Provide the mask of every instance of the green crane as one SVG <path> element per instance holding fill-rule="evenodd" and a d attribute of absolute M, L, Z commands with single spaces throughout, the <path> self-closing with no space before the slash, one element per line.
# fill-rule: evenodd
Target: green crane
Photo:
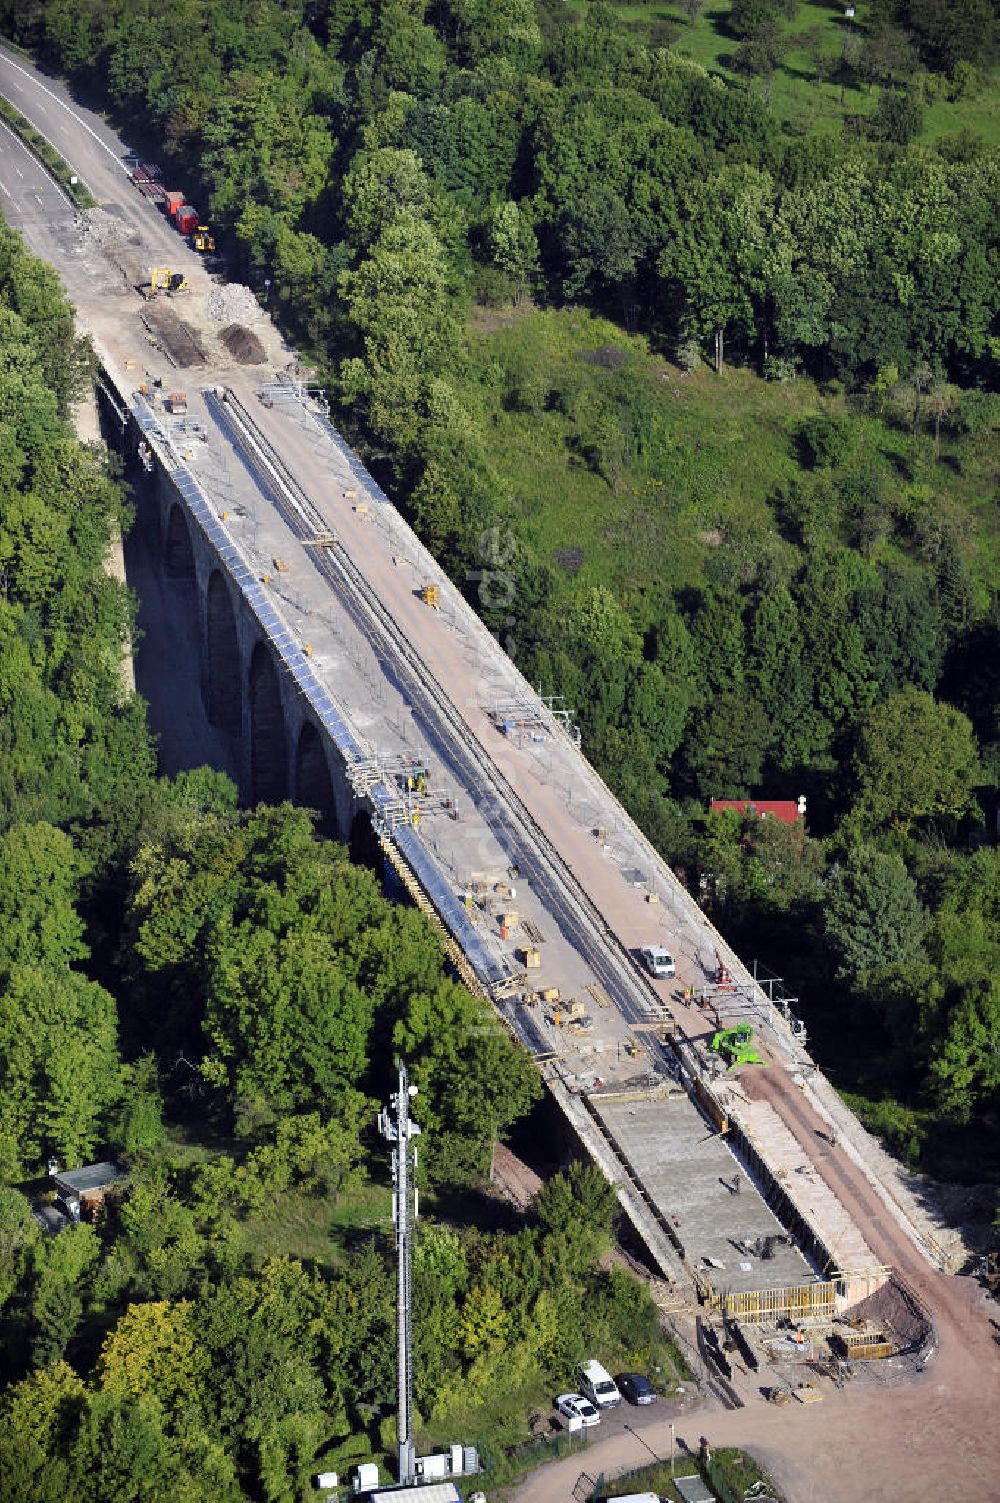
<path fill-rule="evenodd" d="M 765 1065 L 765 1061 L 755 1046 L 753 1031 L 748 1023 L 740 1023 L 733 1027 L 717 1031 L 714 1035 L 710 1047 L 725 1059 L 730 1070 L 742 1064 L 758 1064 Z"/>

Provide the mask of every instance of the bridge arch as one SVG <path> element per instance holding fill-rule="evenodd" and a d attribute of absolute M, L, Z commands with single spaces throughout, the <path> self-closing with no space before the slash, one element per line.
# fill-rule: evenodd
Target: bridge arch
<path fill-rule="evenodd" d="M 271 652 L 263 641 L 258 641 L 254 649 L 248 679 L 249 698 L 251 798 L 253 803 L 280 804 L 287 796 L 287 754 L 284 719 L 278 674 Z"/>
<path fill-rule="evenodd" d="M 310 720 L 303 723 L 297 742 L 295 762 L 295 802 L 318 813 L 318 828 L 321 833 L 335 838 L 338 832 L 335 800 L 331 777 L 322 738 Z"/>
<path fill-rule="evenodd" d="M 348 843 L 349 851 L 352 862 L 365 865 L 381 875 L 385 864 L 385 857 L 374 828 L 371 817 L 367 809 L 361 808 L 354 815 L 351 826 Z"/>
<path fill-rule="evenodd" d="M 196 577 L 195 561 L 189 526 L 181 504 L 175 503 L 170 507 L 164 544 L 164 566 L 167 579 L 188 584 L 194 584 Z"/>
<path fill-rule="evenodd" d="M 206 610 L 207 649 L 206 654 L 206 710 L 210 722 L 231 735 L 238 735 L 242 727 L 242 692 L 239 647 L 235 614 L 230 593 L 220 569 L 211 572 L 208 584 Z"/>

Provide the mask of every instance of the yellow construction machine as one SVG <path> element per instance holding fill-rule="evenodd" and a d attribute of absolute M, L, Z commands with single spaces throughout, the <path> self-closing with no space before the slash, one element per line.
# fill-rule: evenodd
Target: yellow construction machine
<path fill-rule="evenodd" d="M 188 282 L 184 273 L 175 271 L 166 267 L 153 267 L 150 273 L 149 282 L 141 285 L 138 290 L 147 300 L 151 300 L 157 296 L 160 290 L 164 290 L 171 295 L 188 291 Z"/>
<path fill-rule="evenodd" d="M 199 224 L 191 236 L 191 243 L 194 250 L 203 254 L 214 253 L 216 248 L 214 237 L 208 226 Z"/>

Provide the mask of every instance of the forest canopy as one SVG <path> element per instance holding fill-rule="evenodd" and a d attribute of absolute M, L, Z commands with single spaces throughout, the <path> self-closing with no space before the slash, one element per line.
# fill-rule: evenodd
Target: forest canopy
<path fill-rule="evenodd" d="M 575 708 L 589 756 L 738 945 L 748 935 L 801 991 L 820 1051 L 844 1085 L 887 1101 L 892 1137 L 912 1155 L 996 1101 L 988 1060 L 1000 1027 L 988 960 L 933 962 L 947 894 L 983 877 L 1000 765 L 997 561 L 1000 150 L 964 123 L 968 101 L 996 93 L 996 9 L 990 0 L 876 0 L 859 10 L 832 60 L 841 14 L 810 16 L 827 38 L 809 53 L 816 88 L 840 93 L 840 108 L 810 127 L 771 92 L 800 12 L 792 0 L 737 0 L 705 24 L 696 5 L 661 34 L 607 6 L 442 0 L 442 4 L 142 4 L 135 0 L 2 0 L 3 27 L 102 101 L 204 208 L 224 245 L 231 275 L 249 279 L 306 350 L 370 463 L 533 681 Z M 824 916 L 829 888 L 868 847 L 902 863 L 928 925 L 919 943 L 858 970 Z M 805 793 L 814 837 L 786 849 L 782 836 L 705 820 L 709 799 Z M 706 24 L 736 39 L 729 67 L 711 72 L 686 56 L 678 27 Z M 855 1027 L 879 1037 L 888 1066 L 871 1079 L 849 1042 Z M 238 1060 L 216 1050 L 217 1077 L 250 1083 Z"/>

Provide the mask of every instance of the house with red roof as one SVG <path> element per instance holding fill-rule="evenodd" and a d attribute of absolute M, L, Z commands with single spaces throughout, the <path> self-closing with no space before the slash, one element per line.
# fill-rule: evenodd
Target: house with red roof
<path fill-rule="evenodd" d="M 732 810 L 742 816 L 755 815 L 761 818 L 773 818 L 784 824 L 792 825 L 805 818 L 806 806 L 806 796 L 799 796 L 798 800 L 741 800 L 715 799 L 711 801 L 710 812 L 719 812 L 725 810 Z"/>

